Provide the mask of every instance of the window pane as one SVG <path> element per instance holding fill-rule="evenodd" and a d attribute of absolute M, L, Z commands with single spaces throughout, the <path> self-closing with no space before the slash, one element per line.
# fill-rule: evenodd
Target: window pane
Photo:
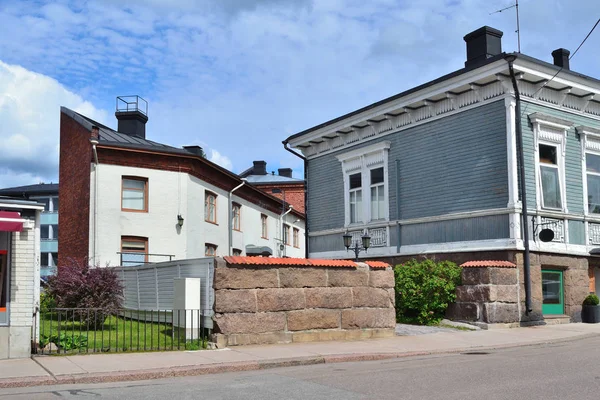
<path fill-rule="evenodd" d="M 59 198 L 53 198 L 53 212 L 58 212 L 59 208 Z"/>
<path fill-rule="evenodd" d="M 49 239 L 49 225 L 41 225 L 40 228 L 40 235 L 41 239 Z"/>
<path fill-rule="evenodd" d="M 586 156 L 586 168 L 588 172 L 591 172 L 600 173 L 600 156 L 593 154 L 587 153 Z"/>
<path fill-rule="evenodd" d="M 123 189 L 123 193 L 122 206 L 125 209 L 144 210 L 144 191 Z"/>
<path fill-rule="evenodd" d="M 50 253 L 41 253 L 41 257 L 40 264 L 42 267 L 45 266 L 50 266 L 49 260 L 50 256 L 49 258 Z"/>
<path fill-rule="evenodd" d="M 561 208 L 561 198 L 559 181 L 557 168 L 547 167 L 541 166 L 542 190 L 543 201 L 544 207 L 557 208 Z"/>
<path fill-rule="evenodd" d="M 145 183 L 147 183 L 143 180 L 131 179 L 123 179 L 123 188 L 126 189 L 131 189 L 144 190 L 145 188 Z"/>
<path fill-rule="evenodd" d="M 350 175 L 350 189 L 360 188 L 362 185 L 361 174 L 360 173 L 356 174 Z"/>
<path fill-rule="evenodd" d="M 145 249 L 145 243 L 141 241 L 123 241 L 122 244 L 123 251 L 131 250 L 134 251 L 144 251 Z"/>
<path fill-rule="evenodd" d="M 52 263 L 53 266 L 58 266 L 58 254 L 56 253 L 51 253 Z"/>
<path fill-rule="evenodd" d="M 591 175 L 587 175 L 588 197 L 588 209 L 590 213 L 600 213 L 600 176 Z"/>
<path fill-rule="evenodd" d="M 51 225 L 52 229 L 52 238 L 55 240 L 57 240 L 59 236 L 59 230 L 58 225 Z"/>
<path fill-rule="evenodd" d="M 378 198 L 377 187 L 372 187 L 371 190 L 371 219 L 376 220 L 374 219 L 379 219 L 378 208 Z"/>
<path fill-rule="evenodd" d="M 133 266 L 140 265 L 145 263 L 145 254 L 143 253 L 124 253 L 126 254 L 121 254 L 122 263 L 122 266 Z"/>
<path fill-rule="evenodd" d="M 45 212 L 49 212 L 50 210 L 50 199 L 48 198 L 42 198 L 44 199 L 39 199 L 35 200 L 39 203 L 45 204 L 44 205 L 44 210 Z"/>
<path fill-rule="evenodd" d="M 539 147 L 539 156 L 540 162 L 544 163 L 548 163 L 556 165 L 557 164 L 556 151 L 556 147 L 547 145 L 540 144 Z"/>
<path fill-rule="evenodd" d="M 373 169 L 370 171 L 371 175 L 371 184 L 383 183 L 384 181 L 384 177 L 383 166 L 379 168 Z"/>

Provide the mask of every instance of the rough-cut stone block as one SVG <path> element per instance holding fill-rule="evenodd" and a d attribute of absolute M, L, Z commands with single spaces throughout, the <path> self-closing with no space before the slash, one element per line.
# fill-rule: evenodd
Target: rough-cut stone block
<path fill-rule="evenodd" d="M 215 293 L 215 312 L 220 313 L 232 313 L 253 312 L 257 312 L 256 290 L 217 290 Z"/>
<path fill-rule="evenodd" d="M 386 309 L 354 309 L 342 310 L 342 329 L 349 329 L 380 328 L 393 328 L 396 324 L 396 320 L 395 309 L 391 308 Z"/>
<path fill-rule="evenodd" d="M 237 334 L 223 335 L 219 334 L 215 335 L 217 340 L 221 341 L 217 343 L 217 347 L 221 348 L 223 347 L 221 343 L 226 343 L 227 346 L 248 345 L 273 344 L 292 343 L 292 333 L 288 332 L 274 332 L 272 333 L 246 334 Z M 220 335 L 224 338 L 219 338 Z"/>
<path fill-rule="evenodd" d="M 517 284 L 517 268 L 490 268 L 489 274 L 490 282 L 491 284 L 500 285 L 513 285 Z"/>
<path fill-rule="evenodd" d="M 587 260 L 571 256 L 562 256 L 547 254 L 539 254 L 539 260 L 540 264 L 550 266 L 562 267 L 577 268 L 583 268 L 587 270 Z"/>
<path fill-rule="evenodd" d="M 566 286 L 565 289 L 564 300 L 565 304 L 570 306 L 575 305 L 581 305 L 586 296 L 589 294 L 589 289 L 583 285 L 581 286 Z"/>
<path fill-rule="evenodd" d="M 316 329 L 328 329 L 339 328 L 340 324 L 340 311 L 336 310 L 308 309 L 310 310 L 306 310 L 290 311 L 287 315 L 287 329 L 290 331 L 296 331 Z"/>
<path fill-rule="evenodd" d="M 367 286 L 368 282 L 369 275 L 369 271 L 364 269 L 358 269 L 341 268 L 336 270 L 330 269 L 328 271 L 328 286 L 333 287 L 348 287 Z"/>
<path fill-rule="evenodd" d="M 282 311 L 302 309 L 306 308 L 306 304 L 304 292 L 304 289 L 296 288 L 286 288 L 282 289 L 265 289 L 257 290 L 257 305 L 258 311 Z"/>
<path fill-rule="evenodd" d="M 396 302 L 395 289 L 391 288 L 386 290 L 388 291 L 388 295 L 393 306 L 395 306 Z"/>
<path fill-rule="evenodd" d="M 352 307 L 361 307 L 384 308 L 393 307 L 388 291 L 386 289 L 370 287 L 354 287 L 352 290 Z"/>
<path fill-rule="evenodd" d="M 490 291 L 490 287 L 481 285 L 479 286 L 466 286 L 458 286 L 456 289 L 457 299 L 456 297 L 457 302 L 482 302 L 489 301 Z"/>
<path fill-rule="evenodd" d="M 323 268 L 313 268 L 308 267 L 304 268 L 280 268 L 279 271 L 280 287 L 285 288 L 321 287 L 327 286 L 327 271 Z"/>
<path fill-rule="evenodd" d="M 306 304 L 307 308 L 331 308 L 335 309 L 348 308 L 352 307 L 352 288 L 307 288 L 305 290 Z"/>
<path fill-rule="evenodd" d="M 395 288 L 395 283 L 394 272 L 391 268 L 383 270 L 369 270 L 369 286 L 373 287 L 386 288 Z"/>
<path fill-rule="evenodd" d="M 341 330 L 328 330 L 324 331 L 298 332 L 293 332 L 293 342 L 297 342 L 301 343 L 305 342 L 328 341 L 340 341 L 347 340 L 347 331 Z"/>
<path fill-rule="evenodd" d="M 485 303 L 483 306 L 483 316 L 484 322 L 491 323 L 504 323 L 519 322 L 519 313 L 517 304 L 504 303 Z"/>
<path fill-rule="evenodd" d="M 474 321 L 478 321 L 480 317 L 479 312 L 479 307 L 477 303 L 451 303 L 448 308 L 446 314 L 449 319 L 454 320 Z"/>
<path fill-rule="evenodd" d="M 489 268 L 463 268 L 461 273 L 462 281 L 462 285 L 476 285 L 485 284 L 489 283 Z"/>
<path fill-rule="evenodd" d="M 215 268 L 214 288 L 215 290 L 224 289 L 242 289 L 265 288 L 269 288 L 278 287 L 278 273 L 277 269 L 243 268 L 238 268 L 222 267 L 220 268 Z"/>
<path fill-rule="evenodd" d="M 585 289 L 589 291 L 589 275 L 587 270 L 573 269 L 569 269 L 564 272 L 564 285 L 567 286 L 585 287 Z"/>
<path fill-rule="evenodd" d="M 220 314 L 216 314 L 214 318 L 216 332 L 225 334 L 240 333 L 259 333 L 284 331 L 286 323 L 286 316 L 284 312 L 269 312 L 267 313 L 242 313 Z"/>
<path fill-rule="evenodd" d="M 515 285 L 491 285 L 490 288 L 490 301 L 494 302 L 495 301 L 511 303 L 518 303 L 518 287 Z"/>

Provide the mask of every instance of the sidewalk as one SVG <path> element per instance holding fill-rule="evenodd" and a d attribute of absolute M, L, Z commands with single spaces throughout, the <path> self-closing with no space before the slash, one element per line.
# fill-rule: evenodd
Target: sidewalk
<path fill-rule="evenodd" d="M 75 383 L 90 383 L 152 379 L 176 376 L 185 376 L 237 371 L 254 370 L 288 366 L 353 361 L 364 361 L 420 355 L 478 351 L 571 340 L 600 335 L 600 324 L 576 324 L 552 325 L 510 329 L 442 332 L 416 336 L 398 336 L 391 338 L 341 342 L 320 342 L 254 346 L 243 346 L 217 350 L 116 354 L 105 354 L 62 356 L 41 356 L 34 359 L 0 360 L 0 387 L 9 387 Z"/>

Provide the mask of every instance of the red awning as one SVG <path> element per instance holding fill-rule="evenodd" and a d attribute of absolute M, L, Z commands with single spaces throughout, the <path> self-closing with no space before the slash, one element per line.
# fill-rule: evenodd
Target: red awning
<path fill-rule="evenodd" d="M 19 232 L 23 230 L 23 220 L 18 212 L 8 211 L 0 211 L 0 231 L 15 232 Z"/>

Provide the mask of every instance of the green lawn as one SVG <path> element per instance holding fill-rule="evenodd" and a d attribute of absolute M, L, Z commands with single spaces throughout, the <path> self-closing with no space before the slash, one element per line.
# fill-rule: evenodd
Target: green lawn
<path fill-rule="evenodd" d="M 207 340 L 201 338 L 202 332 L 196 328 L 193 332 L 193 336 L 186 340 L 185 329 L 172 326 L 170 322 L 148 322 L 114 316 L 107 317 L 102 326 L 88 328 L 87 323 L 82 323 L 70 312 L 67 317 L 64 313 L 60 316 L 55 312 L 41 313 L 40 320 L 40 346 L 46 345 L 48 341 L 54 342 L 60 349 L 60 353 L 126 352 L 148 351 L 185 350 L 195 350 L 206 348 Z M 161 320 L 165 319 L 165 314 L 161 313 Z M 48 354 L 48 346 L 43 353 Z M 171 317 L 167 315 L 167 321 Z"/>

